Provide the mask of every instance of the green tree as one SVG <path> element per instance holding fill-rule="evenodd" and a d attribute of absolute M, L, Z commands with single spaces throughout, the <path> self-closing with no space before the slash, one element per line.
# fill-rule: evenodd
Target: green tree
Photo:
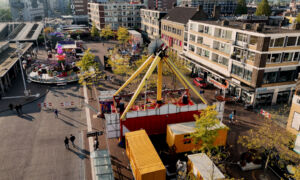
<path fill-rule="evenodd" d="M 252 129 L 248 131 L 246 135 L 239 136 L 238 143 L 249 149 L 253 149 L 257 150 L 259 154 L 263 153 L 266 157 L 266 161 L 264 167 L 265 171 L 269 163 L 274 163 L 272 157 L 279 155 L 281 161 L 286 160 L 294 162 L 299 165 L 300 161 L 300 156 L 291 150 L 295 136 L 294 136 L 285 130 L 279 127 L 275 126 L 271 119 L 267 119 L 256 129 Z"/>
<path fill-rule="evenodd" d="M 100 37 L 102 37 L 106 39 L 106 40 L 115 36 L 115 32 L 112 30 L 110 25 L 106 25 L 108 26 L 104 26 L 106 27 L 102 29 L 100 33 Z"/>
<path fill-rule="evenodd" d="M 240 14 L 238 15 L 243 14 L 247 14 L 247 10 L 246 1 L 244 0 L 238 0 L 237 6 L 236 9 L 235 14 Z"/>
<path fill-rule="evenodd" d="M 10 9 L 0 9 L 0 21 L 11 21 L 12 19 Z"/>
<path fill-rule="evenodd" d="M 98 84 L 101 79 L 103 79 L 103 76 L 101 71 L 99 71 L 99 65 L 95 60 L 95 55 L 91 53 L 89 48 L 88 50 L 86 50 L 83 56 L 80 61 L 79 61 L 75 64 L 80 68 L 80 72 L 81 72 L 79 76 L 79 84 L 88 86 L 90 90 L 91 86 L 98 85 Z"/>
<path fill-rule="evenodd" d="M 93 21 L 92 27 L 90 33 L 91 31 L 91 35 L 94 39 L 94 37 L 98 37 L 99 35 L 98 29 L 97 29 L 95 24 Z"/>
<path fill-rule="evenodd" d="M 270 16 L 271 14 L 271 7 L 269 5 L 268 0 L 262 0 L 259 4 L 256 10 L 255 15 L 260 16 L 264 16 L 262 15 L 266 16 Z"/>
<path fill-rule="evenodd" d="M 128 30 L 126 29 L 128 28 L 123 27 L 119 27 L 117 33 L 118 38 L 117 38 L 121 45 L 122 43 L 123 47 L 127 42 L 128 44 L 129 39 L 130 39 Z"/>
<path fill-rule="evenodd" d="M 300 14 L 299 12 L 296 18 L 296 23 L 300 24 Z"/>

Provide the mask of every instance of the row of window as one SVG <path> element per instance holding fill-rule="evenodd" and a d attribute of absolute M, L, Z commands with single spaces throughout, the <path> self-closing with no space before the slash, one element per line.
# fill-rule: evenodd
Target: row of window
<path fill-rule="evenodd" d="M 124 6 L 118 5 L 120 6 L 115 5 L 111 6 L 112 5 L 104 5 L 104 9 L 107 10 L 111 10 L 124 9 L 122 10 L 129 9 L 127 10 L 140 9 L 145 7 L 143 6 Z"/>
<path fill-rule="evenodd" d="M 286 62 L 299 61 L 300 59 L 300 52 L 287 52 L 283 53 L 280 53 L 268 54 L 267 61 L 267 63 L 279 63 Z"/>
<path fill-rule="evenodd" d="M 265 84 L 274 83 L 283 82 L 294 81 L 296 77 L 296 70 L 290 70 L 286 71 L 282 71 L 270 72 L 266 72 L 264 73 L 263 82 Z"/>
<path fill-rule="evenodd" d="M 271 40 L 269 46 L 270 47 L 276 47 L 291 46 L 300 46 L 300 37 L 294 36 L 290 37 L 283 37 L 272 39 Z"/>
<path fill-rule="evenodd" d="M 111 12 L 105 11 L 104 14 L 106 16 L 119 16 L 117 15 L 122 16 L 139 16 L 139 11 L 133 12 L 135 11 L 127 11 L 119 12 L 121 11 L 117 12 L 118 11 Z"/>
<path fill-rule="evenodd" d="M 105 17 L 104 20 L 105 18 L 105 22 L 119 22 L 134 21 L 138 21 L 141 19 L 137 18 L 129 17 L 125 18 L 111 17 Z"/>
<path fill-rule="evenodd" d="M 252 71 L 246 69 L 237 65 L 233 64 L 232 65 L 231 73 L 234 74 L 247 81 L 251 81 L 252 79 Z"/>
<path fill-rule="evenodd" d="M 167 41 L 169 46 L 172 47 L 173 45 L 174 44 L 178 46 L 182 47 L 182 41 L 172 37 L 168 36 L 164 34 L 161 34 L 161 38 L 166 41 Z"/>
<path fill-rule="evenodd" d="M 182 34 L 182 30 L 174 28 L 175 27 L 166 26 L 168 25 L 163 25 L 163 30 L 174 33 L 174 34 L 181 35 Z"/>

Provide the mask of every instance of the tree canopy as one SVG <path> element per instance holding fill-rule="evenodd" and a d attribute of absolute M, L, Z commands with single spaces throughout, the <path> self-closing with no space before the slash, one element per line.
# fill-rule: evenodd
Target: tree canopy
<path fill-rule="evenodd" d="M 125 45 L 129 40 L 130 39 L 128 29 L 124 27 L 119 27 L 118 32 L 117 30 L 117 34 L 118 38 L 117 38 L 120 43 L 120 44 Z"/>
<path fill-rule="evenodd" d="M 96 27 L 95 23 L 93 22 L 91 30 L 91 35 L 94 39 L 94 37 L 98 37 L 99 35 L 98 29 Z"/>
<path fill-rule="evenodd" d="M 11 21 L 12 19 L 10 9 L 0 9 L 0 20 L 3 21 Z"/>
<path fill-rule="evenodd" d="M 268 0 L 262 0 L 259 4 L 256 10 L 255 15 L 260 16 L 264 16 L 262 15 L 266 16 L 270 16 L 271 14 L 271 7 L 269 5 Z"/>
<path fill-rule="evenodd" d="M 247 14 L 247 10 L 246 1 L 244 0 L 238 0 L 237 6 L 236 9 L 235 14 L 239 14 L 239 15 L 243 14 Z"/>
<path fill-rule="evenodd" d="M 102 37 L 106 39 L 108 39 L 115 36 L 115 32 L 112 30 L 110 25 L 106 25 L 108 26 L 104 26 L 106 27 L 102 29 L 100 33 L 100 37 Z"/>

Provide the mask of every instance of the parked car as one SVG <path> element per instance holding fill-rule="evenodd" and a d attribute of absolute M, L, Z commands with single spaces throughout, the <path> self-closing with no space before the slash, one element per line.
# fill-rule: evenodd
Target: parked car
<path fill-rule="evenodd" d="M 202 78 L 198 77 L 196 79 L 195 77 L 193 81 L 196 86 L 202 88 L 206 88 L 208 86 L 207 82 Z"/>

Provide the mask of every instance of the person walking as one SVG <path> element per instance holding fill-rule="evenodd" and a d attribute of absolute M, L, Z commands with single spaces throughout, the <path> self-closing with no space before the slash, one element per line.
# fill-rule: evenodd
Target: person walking
<path fill-rule="evenodd" d="M 58 110 L 56 109 L 54 110 L 55 116 L 57 119 L 58 117 Z"/>
<path fill-rule="evenodd" d="M 236 110 L 234 109 L 232 113 L 233 113 L 233 116 L 236 122 L 237 122 L 236 114 Z"/>
<path fill-rule="evenodd" d="M 15 109 L 18 115 L 20 114 L 19 110 L 19 106 L 17 105 L 15 105 Z"/>
<path fill-rule="evenodd" d="M 98 137 L 96 137 L 94 141 L 94 150 L 97 150 L 99 148 L 99 144 Z"/>
<path fill-rule="evenodd" d="M 13 104 L 9 104 L 9 108 L 12 112 L 14 108 Z"/>
<path fill-rule="evenodd" d="M 229 116 L 230 121 L 228 122 L 231 123 L 232 123 L 233 119 L 233 115 L 232 112 Z"/>
<path fill-rule="evenodd" d="M 66 136 L 64 142 L 66 149 L 69 149 L 69 140 Z"/>
<path fill-rule="evenodd" d="M 71 134 L 70 135 L 70 140 L 73 146 L 74 147 L 75 147 L 74 140 L 75 142 L 76 137 Z"/>

